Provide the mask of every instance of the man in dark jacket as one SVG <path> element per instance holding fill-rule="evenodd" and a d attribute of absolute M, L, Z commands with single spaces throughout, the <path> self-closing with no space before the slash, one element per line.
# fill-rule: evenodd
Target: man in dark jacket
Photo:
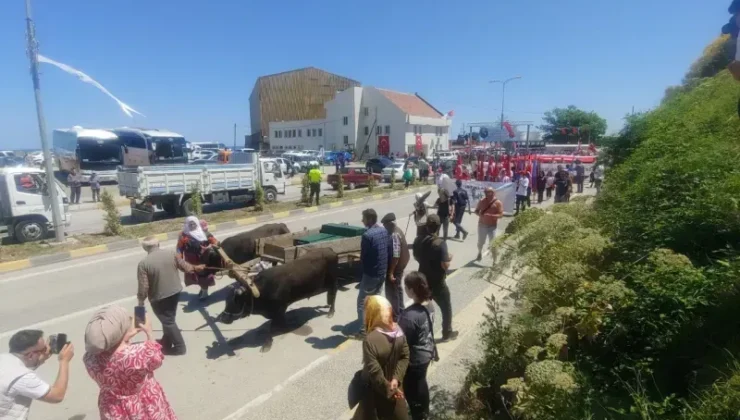
<path fill-rule="evenodd" d="M 454 205 L 454 216 L 453 223 L 456 229 L 456 233 L 453 239 L 460 239 L 460 235 L 462 232 L 462 240 L 466 239 L 468 235 L 468 231 L 462 226 L 462 222 L 465 209 L 469 207 L 469 198 L 466 190 L 462 188 L 462 182 L 459 178 L 456 182 L 456 189 L 453 193 L 452 197 L 452 201 Z"/>
<path fill-rule="evenodd" d="M 390 302 L 393 308 L 394 319 L 398 320 L 402 311 L 404 310 L 404 290 L 402 282 L 404 271 L 410 259 L 410 255 L 408 246 L 404 232 L 396 225 L 396 217 L 394 213 L 389 213 L 382 218 L 381 222 L 388 232 L 391 240 L 391 254 L 388 266 L 388 274 L 385 283 L 385 293 L 386 297 Z"/>
<path fill-rule="evenodd" d="M 363 225 L 367 228 L 361 239 L 361 252 L 362 276 L 360 281 L 357 302 L 357 310 L 358 320 L 361 326 L 360 332 L 355 338 L 364 338 L 364 308 L 365 298 L 369 295 L 378 295 L 387 276 L 389 259 L 391 250 L 390 237 L 387 230 L 378 223 L 377 213 L 372 209 L 367 209 L 362 212 Z"/>
<path fill-rule="evenodd" d="M 458 332 L 452 330 L 452 312 L 450 292 L 446 282 L 446 274 L 453 256 L 448 253 L 446 242 L 437 236 L 441 223 L 439 216 L 433 214 L 428 216 L 426 225 L 427 231 L 426 236 L 417 237 L 413 245 L 413 254 L 419 265 L 419 272 L 425 275 L 432 293 L 432 298 L 440 308 L 442 313 L 443 341 L 453 340 L 458 336 Z"/>

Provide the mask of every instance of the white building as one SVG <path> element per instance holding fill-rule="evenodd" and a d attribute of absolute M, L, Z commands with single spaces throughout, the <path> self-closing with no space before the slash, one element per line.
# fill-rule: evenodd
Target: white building
<path fill-rule="evenodd" d="M 325 103 L 326 119 L 272 122 L 269 123 L 269 142 L 272 150 L 278 152 L 288 150 L 318 150 L 322 147 L 326 150 L 356 150 L 359 155 L 362 148 L 364 156 L 373 156 L 392 153 L 427 154 L 433 150 L 446 150 L 449 146 L 449 128 L 452 121 L 417 94 L 410 94 L 369 87 L 353 87 L 336 94 L 334 99 Z"/>

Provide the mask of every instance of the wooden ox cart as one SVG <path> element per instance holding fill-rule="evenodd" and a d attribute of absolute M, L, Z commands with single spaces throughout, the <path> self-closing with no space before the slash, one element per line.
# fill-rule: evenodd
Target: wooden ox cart
<path fill-rule="evenodd" d="M 353 262 L 360 259 L 361 236 L 365 229 L 344 224 L 325 224 L 321 228 L 307 229 L 297 232 L 256 239 L 255 253 L 257 257 L 241 265 L 235 263 L 218 247 L 218 251 L 224 263 L 224 270 L 229 276 L 251 289 L 255 297 L 259 297 L 259 293 L 252 280 L 259 272 L 252 269 L 261 261 L 272 262 L 273 264 L 289 262 L 298 258 L 313 249 L 330 248 L 338 255 L 340 264 Z"/>
<path fill-rule="evenodd" d="M 319 228 L 279 235 L 263 239 L 261 246 L 260 254 L 261 260 L 276 263 L 285 263 L 298 258 L 313 249 L 324 248 L 329 248 L 339 255 L 339 263 L 352 262 L 359 258 L 363 228 L 346 225 L 328 224 Z"/>

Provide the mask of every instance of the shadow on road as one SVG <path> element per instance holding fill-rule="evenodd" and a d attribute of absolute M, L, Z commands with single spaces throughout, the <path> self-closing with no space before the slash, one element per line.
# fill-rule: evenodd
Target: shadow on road
<path fill-rule="evenodd" d="M 183 308 L 183 313 L 190 313 L 205 307 L 209 307 L 213 304 L 223 302 L 233 289 L 232 287 L 228 286 L 220 289 L 211 295 L 204 301 L 200 301 L 197 293 L 181 292 L 179 299 L 180 302 L 188 302 Z"/>
<path fill-rule="evenodd" d="M 206 349 L 206 356 L 210 360 L 218 359 L 224 355 L 234 355 L 234 351 L 245 348 L 255 348 L 262 347 L 266 341 L 268 332 L 267 328 L 270 321 L 268 320 L 258 327 L 249 331 L 241 336 L 226 340 L 218 340 L 219 333 L 215 342 Z M 309 335 L 314 331 L 306 323 L 319 316 L 326 316 L 328 312 L 320 309 L 326 309 L 325 306 L 309 308 L 309 307 L 299 308 L 286 312 L 286 323 L 285 327 L 280 329 L 274 327 L 272 333 L 274 338 L 287 333 L 292 333 L 303 336 Z M 214 324 L 214 332 L 219 328 Z"/>
<path fill-rule="evenodd" d="M 325 338 L 312 337 L 308 337 L 305 341 L 313 346 L 311 347 L 318 350 L 324 350 L 335 349 L 349 339 L 344 335 L 333 335 Z"/>

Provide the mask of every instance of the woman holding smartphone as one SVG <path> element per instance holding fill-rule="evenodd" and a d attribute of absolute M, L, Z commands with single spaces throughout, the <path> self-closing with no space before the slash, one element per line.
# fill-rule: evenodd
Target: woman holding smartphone
<path fill-rule="evenodd" d="M 98 402 L 101 420 L 126 420 L 130 419 L 145 420 L 176 420 L 177 418 L 168 401 L 160 384 L 154 377 L 154 371 L 160 367 L 164 358 L 161 345 L 153 339 L 151 321 L 149 315 L 144 315 L 144 322 L 137 328 L 134 320 L 126 310 L 119 306 L 109 306 L 98 311 L 89 322 L 85 334 L 86 353 L 83 360 L 89 375 L 100 387 Z M 140 332 L 145 333 L 146 341 L 138 343 L 130 343 L 130 340 Z"/>

